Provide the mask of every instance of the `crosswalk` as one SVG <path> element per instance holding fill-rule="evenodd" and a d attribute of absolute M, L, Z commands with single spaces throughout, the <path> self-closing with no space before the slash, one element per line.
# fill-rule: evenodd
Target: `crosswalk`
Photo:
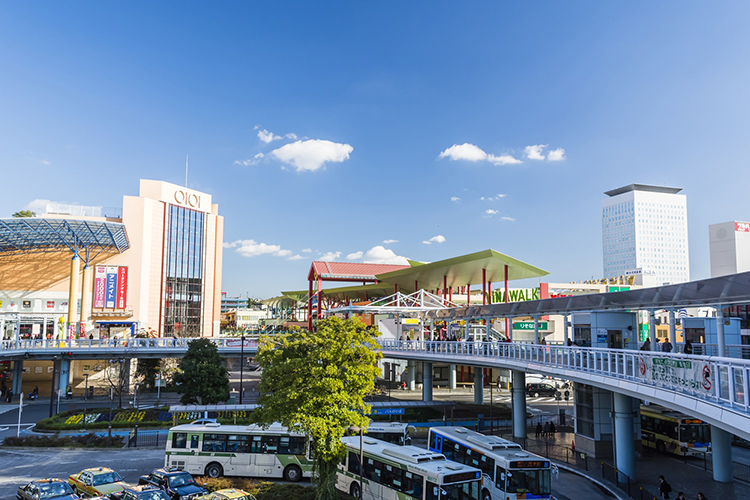
<path fill-rule="evenodd" d="M 526 398 L 527 404 L 542 403 L 552 403 L 557 401 L 555 397 L 537 397 L 535 398 Z M 499 397 L 494 397 L 493 401 L 501 403 L 511 403 L 512 399 L 510 396 L 501 396 Z"/>

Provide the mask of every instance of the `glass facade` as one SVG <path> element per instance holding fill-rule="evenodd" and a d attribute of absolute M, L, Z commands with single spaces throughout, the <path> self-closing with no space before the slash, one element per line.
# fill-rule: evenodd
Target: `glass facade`
<path fill-rule="evenodd" d="M 173 205 L 168 205 L 168 212 L 165 245 L 164 283 L 163 336 L 190 337 L 200 337 L 202 326 L 203 279 L 204 259 L 205 217 L 204 213 Z"/>

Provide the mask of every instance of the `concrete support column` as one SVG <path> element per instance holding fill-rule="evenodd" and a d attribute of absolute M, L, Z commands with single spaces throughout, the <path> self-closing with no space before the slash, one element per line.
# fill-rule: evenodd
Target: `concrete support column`
<path fill-rule="evenodd" d="M 615 392 L 614 393 L 614 427 L 615 449 L 615 463 L 617 468 L 623 473 L 630 478 L 635 478 L 634 432 L 633 434 L 634 423 L 633 406 L 631 397 Z"/>
<path fill-rule="evenodd" d="M 731 438 L 730 433 L 711 424 L 711 435 L 713 474 L 714 480 L 718 482 L 733 482 L 733 477 Z"/>
<path fill-rule="evenodd" d="M 481 340 L 485 341 L 488 340 L 490 337 L 491 322 L 489 318 L 485 321 L 486 331 L 485 338 Z"/>
<path fill-rule="evenodd" d="M 58 376 L 58 389 L 61 393 L 63 398 L 67 387 L 70 383 L 70 375 L 71 361 L 68 359 L 61 359 L 60 362 Z"/>
<path fill-rule="evenodd" d="M 484 380 L 483 373 L 483 369 L 480 367 L 474 367 L 474 404 L 483 404 L 483 390 L 484 392 L 483 385 Z"/>
<path fill-rule="evenodd" d="M 724 324 L 724 315 L 723 310 L 720 306 L 716 308 L 717 340 L 717 344 L 718 356 L 722 357 L 726 356 L 725 337 Z"/>
<path fill-rule="evenodd" d="M 512 407 L 513 429 L 513 436 L 517 438 L 526 438 L 526 413 L 525 372 L 514 370 L 512 372 Z"/>
<path fill-rule="evenodd" d="M 567 341 L 570 339 L 569 332 L 569 324 L 568 315 L 566 314 L 567 315 L 563 315 L 563 339 L 565 344 L 567 345 Z"/>
<path fill-rule="evenodd" d="M 75 324 L 79 319 L 77 306 L 79 294 L 80 268 L 80 260 L 77 254 L 72 257 L 71 264 L 69 290 L 67 323 L 68 327 Z M 62 338 L 68 338 L 70 334 L 70 330 L 69 328 Z"/>
<path fill-rule="evenodd" d="M 11 389 L 14 395 L 17 396 L 21 391 L 22 386 L 23 364 L 23 360 L 13 361 L 13 371 L 12 373 L 13 377 Z"/>
<path fill-rule="evenodd" d="M 669 340 L 673 347 L 673 352 L 677 352 L 676 329 L 675 318 L 675 314 L 674 310 L 669 310 Z"/>
<path fill-rule="evenodd" d="M 450 364 L 449 367 L 449 389 L 453 390 L 456 389 L 456 365 L 454 364 Z"/>
<path fill-rule="evenodd" d="M 411 392 L 415 390 L 416 370 L 416 365 L 414 361 L 410 360 L 407 363 L 407 382 L 408 388 Z"/>
<path fill-rule="evenodd" d="M 432 363 L 428 362 L 423 362 L 423 401 L 433 401 L 433 374 L 432 372 L 433 368 Z"/>
<path fill-rule="evenodd" d="M 92 299 L 91 295 L 93 287 L 93 280 L 91 268 L 86 262 L 83 269 L 82 280 L 81 309 L 80 315 L 81 329 L 81 338 L 87 338 L 86 330 L 92 330 L 91 319 L 91 313 Z"/>
<path fill-rule="evenodd" d="M 535 316 L 533 317 L 534 323 L 534 344 L 539 344 L 539 317 Z"/>
<path fill-rule="evenodd" d="M 656 337 L 655 314 L 655 310 L 648 310 L 649 320 L 649 337 L 652 351 L 656 351 L 657 349 Z"/>

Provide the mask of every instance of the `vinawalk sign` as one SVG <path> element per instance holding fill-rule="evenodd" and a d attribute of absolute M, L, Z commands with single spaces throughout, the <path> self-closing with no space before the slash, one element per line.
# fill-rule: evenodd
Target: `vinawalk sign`
<path fill-rule="evenodd" d="M 639 360 L 639 375 L 647 381 L 659 384 L 667 384 L 686 391 L 698 394 L 706 394 L 711 393 L 714 382 L 712 368 L 708 362 L 696 360 L 661 357 L 655 357 L 640 355 Z"/>

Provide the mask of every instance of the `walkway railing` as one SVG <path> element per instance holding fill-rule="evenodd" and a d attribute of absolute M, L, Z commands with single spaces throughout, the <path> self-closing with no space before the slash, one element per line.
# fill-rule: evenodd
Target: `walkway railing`
<path fill-rule="evenodd" d="M 8 340 L 0 341 L 0 354 L 4 351 L 23 351 L 28 352 L 53 351 L 100 350 L 114 350 L 121 349 L 133 350 L 144 349 L 186 350 L 189 343 L 195 338 L 128 338 L 126 339 L 85 339 L 63 340 L 43 340 L 37 339 L 17 340 Z M 223 337 L 219 338 L 208 338 L 221 349 L 241 348 L 242 340 L 238 337 Z M 257 348 L 259 336 L 246 336 L 244 342 L 244 349 Z"/>

